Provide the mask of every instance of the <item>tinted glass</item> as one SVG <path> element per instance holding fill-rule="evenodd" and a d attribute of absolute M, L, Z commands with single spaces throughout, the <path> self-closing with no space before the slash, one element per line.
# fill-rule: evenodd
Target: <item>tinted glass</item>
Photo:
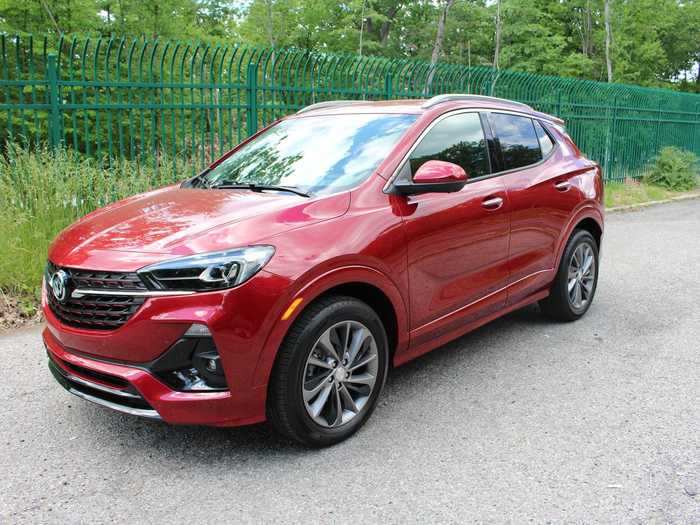
<path fill-rule="evenodd" d="M 485 175 L 490 172 L 486 142 L 478 113 L 462 113 L 445 118 L 434 125 L 413 152 L 410 158 L 411 171 L 414 175 L 419 167 L 428 160 L 438 160 L 450 162 L 461 166 L 470 178 Z"/>
<path fill-rule="evenodd" d="M 531 119 L 514 115 L 497 113 L 492 113 L 490 116 L 494 131 L 500 143 L 504 164 L 504 169 L 507 170 L 521 167 L 536 163 L 542 159 L 539 142 Z"/>
<path fill-rule="evenodd" d="M 534 123 L 537 135 L 539 140 L 542 153 L 543 157 L 546 157 L 550 153 L 554 146 L 554 144 L 550 136 L 545 130 L 540 122 L 535 120 Z"/>
<path fill-rule="evenodd" d="M 367 178 L 386 157 L 404 132 L 417 118 L 413 115 L 357 114 L 352 115 L 318 116 L 295 118 L 281 122 L 241 148 L 204 176 L 203 182 L 207 187 L 219 184 L 250 183 L 290 186 L 312 194 L 332 193 L 352 188 Z"/>

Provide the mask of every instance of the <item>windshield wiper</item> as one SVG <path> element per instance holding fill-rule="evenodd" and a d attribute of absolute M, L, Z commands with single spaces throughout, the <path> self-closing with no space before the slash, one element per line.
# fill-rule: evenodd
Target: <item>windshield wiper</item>
<path fill-rule="evenodd" d="M 208 187 L 211 189 L 248 189 L 252 191 L 260 192 L 266 190 L 283 191 L 306 197 L 311 197 L 311 195 L 293 187 L 264 184 L 250 183 L 223 183 Z"/>

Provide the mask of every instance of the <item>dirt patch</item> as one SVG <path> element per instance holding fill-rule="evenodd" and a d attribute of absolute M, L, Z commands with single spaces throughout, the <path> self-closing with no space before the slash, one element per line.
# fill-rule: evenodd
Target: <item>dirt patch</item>
<path fill-rule="evenodd" d="M 0 330 L 4 330 L 10 328 L 16 328 L 30 324 L 39 323 L 41 320 L 41 313 L 40 309 L 33 306 L 26 299 L 22 299 L 10 296 L 0 291 Z"/>

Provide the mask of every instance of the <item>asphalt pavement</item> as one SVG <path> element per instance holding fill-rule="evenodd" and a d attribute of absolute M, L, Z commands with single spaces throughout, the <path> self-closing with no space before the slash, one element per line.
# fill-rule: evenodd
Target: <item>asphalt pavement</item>
<path fill-rule="evenodd" d="M 259 523 L 263 522 L 352 523 L 564 522 L 571 523 L 700 523 L 700 199 L 608 216 L 598 293 L 589 314 L 574 324 L 557 324 L 542 318 L 536 306 L 512 313 L 391 373 L 379 406 L 365 428 L 344 444 L 322 450 L 308 450 L 280 439 L 265 425 L 235 429 L 172 427 L 115 413 L 67 394 L 47 372 L 38 326 L 0 334 L 2 361 L 0 443 L 0 523 Z"/>

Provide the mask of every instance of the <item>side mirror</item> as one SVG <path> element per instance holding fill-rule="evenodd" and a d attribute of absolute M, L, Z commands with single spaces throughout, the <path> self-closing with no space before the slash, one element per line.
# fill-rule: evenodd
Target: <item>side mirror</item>
<path fill-rule="evenodd" d="M 412 182 L 399 181 L 393 186 L 397 192 L 404 195 L 410 195 L 435 192 L 446 193 L 455 192 L 461 190 L 466 183 L 468 178 L 464 169 L 456 164 L 444 161 L 436 160 L 430 160 L 421 165 L 414 175 Z"/>

